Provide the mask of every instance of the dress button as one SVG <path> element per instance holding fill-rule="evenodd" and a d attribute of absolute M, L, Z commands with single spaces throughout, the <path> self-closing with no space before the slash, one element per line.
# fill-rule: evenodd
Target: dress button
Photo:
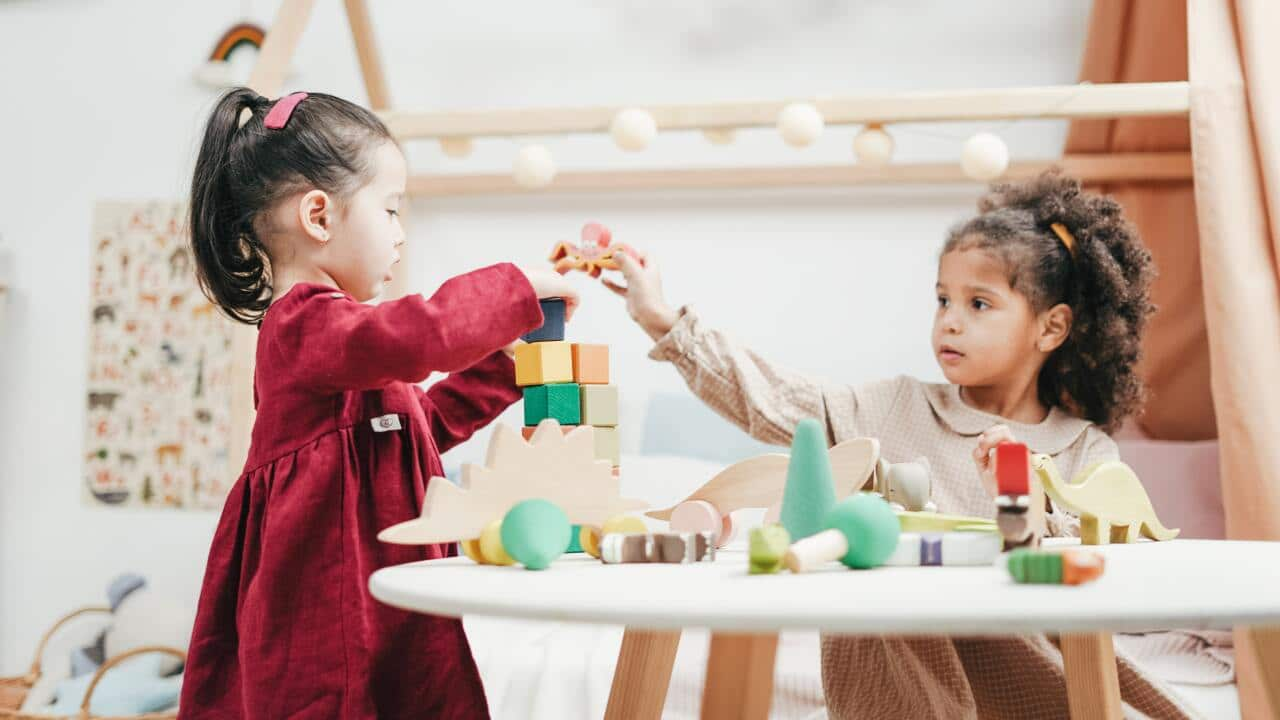
<path fill-rule="evenodd" d="M 338 292 L 332 292 L 331 294 L 330 292 L 330 297 L 336 299 L 340 299 L 344 297 L 344 293 Z"/>

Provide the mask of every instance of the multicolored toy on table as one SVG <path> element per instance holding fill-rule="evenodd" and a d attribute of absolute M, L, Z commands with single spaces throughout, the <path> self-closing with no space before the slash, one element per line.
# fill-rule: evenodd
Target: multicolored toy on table
<path fill-rule="evenodd" d="M 1101 576 L 1105 568 L 1105 560 L 1099 553 L 1075 549 L 1056 552 L 1021 548 L 1015 550 L 1008 555 L 1006 566 L 1010 575 L 1015 582 L 1022 584 L 1054 584 L 1077 585 L 1092 581 Z"/>
<path fill-rule="evenodd" d="M 1031 480 L 1031 456 L 1026 444 L 1005 442 L 995 448 L 994 471 L 997 487 L 996 505 L 997 511 L 997 522 L 1006 550 L 1023 547 L 1037 548 L 1046 532 L 1045 507 L 1043 490 Z"/>
<path fill-rule="evenodd" d="M 588 223 L 582 228 L 580 245 L 564 242 L 558 243 L 553 249 L 549 259 L 553 262 L 556 271 L 565 274 L 572 270 L 578 270 L 586 273 L 593 278 L 599 277 L 603 270 L 618 270 L 617 255 L 625 252 L 640 261 L 640 256 L 635 250 L 625 245 L 612 243 L 612 235 L 608 228 L 598 223 Z"/>
<path fill-rule="evenodd" d="M 618 388 L 610 384 L 609 349 L 607 345 L 565 342 L 565 305 L 560 299 L 541 300 L 544 317 L 544 326 L 522 337 L 526 344 L 516 348 L 516 384 L 524 388 L 525 438 L 530 437 L 539 423 L 548 418 L 556 420 L 566 430 L 579 425 L 592 427 L 597 457 L 611 462 L 616 475 L 620 465 L 620 445 L 618 425 Z M 557 271 L 563 274 L 572 269 L 584 270 L 596 278 L 605 269 L 617 269 L 613 253 L 622 251 L 621 246 L 612 246 L 610 230 L 597 223 L 588 223 L 583 230 L 583 248 L 575 251 L 569 243 L 559 243 L 550 255 Z M 580 527 L 575 527 L 568 547 L 571 552 L 581 551 Z"/>
<path fill-rule="evenodd" d="M 526 439 L 506 425 L 495 425 L 484 465 L 464 464 L 460 486 L 442 478 L 433 478 L 428 484 L 420 517 L 385 529 L 377 536 L 384 542 L 408 544 L 460 543 L 465 554 L 478 562 L 497 565 L 519 562 L 529 569 L 543 569 L 570 544 L 571 524 L 599 527 L 609 519 L 640 511 L 646 506 L 642 501 L 623 498 L 610 461 L 597 459 L 592 427 L 563 428 L 553 419 L 546 419 Z"/>

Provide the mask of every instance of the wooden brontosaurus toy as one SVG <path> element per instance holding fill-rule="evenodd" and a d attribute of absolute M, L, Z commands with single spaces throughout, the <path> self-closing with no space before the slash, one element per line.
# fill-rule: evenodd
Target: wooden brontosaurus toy
<path fill-rule="evenodd" d="M 1119 461 L 1103 461 L 1087 467 L 1070 484 L 1063 481 L 1051 457 L 1042 453 L 1032 456 L 1032 464 L 1046 494 L 1060 507 L 1079 516 L 1081 520 L 1081 536 L 1083 544 L 1094 545 L 1112 542 L 1129 543 L 1137 541 L 1140 536 L 1159 541 L 1174 539 L 1180 530 L 1166 528 L 1160 521 L 1138 477 L 1130 467 Z"/>
<path fill-rule="evenodd" d="M 790 456 L 783 453 L 770 453 L 749 458 L 729 466 L 674 506 L 645 513 L 650 517 L 668 522 L 686 515 L 699 518 L 699 523 L 673 523 L 680 531 L 719 530 L 719 545 L 723 546 L 733 534 L 731 512 L 746 508 L 769 508 L 767 518 L 779 517 Z M 879 458 L 879 442 L 871 438 L 856 438 L 834 445 L 829 451 L 834 493 L 837 500 L 846 497 L 865 485 L 873 473 Z"/>

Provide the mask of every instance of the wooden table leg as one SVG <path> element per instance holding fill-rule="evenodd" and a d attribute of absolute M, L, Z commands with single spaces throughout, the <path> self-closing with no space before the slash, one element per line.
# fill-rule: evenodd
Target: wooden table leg
<path fill-rule="evenodd" d="M 778 634 L 747 635 L 712 633 L 701 711 L 703 720 L 719 720 L 723 718 L 750 720 L 767 720 L 772 699 L 774 666 L 778 640 Z"/>
<path fill-rule="evenodd" d="M 1257 674 L 1261 676 L 1273 718 L 1280 719 L 1280 628 L 1251 628 L 1249 634 L 1257 661 Z"/>
<path fill-rule="evenodd" d="M 1113 640 L 1111 633 L 1089 633 L 1085 634 L 1061 634 L 1059 644 L 1062 651 L 1070 715 L 1073 720 L 1085 719 L 1122 720 L 1121 702 Z"/>
<path fill-rule="evenodd" d="M 660 720 L 681 635 L 680 631 L 641 631 L 628 628 L 624 633 L 605 715 L 605 720 Z"/>

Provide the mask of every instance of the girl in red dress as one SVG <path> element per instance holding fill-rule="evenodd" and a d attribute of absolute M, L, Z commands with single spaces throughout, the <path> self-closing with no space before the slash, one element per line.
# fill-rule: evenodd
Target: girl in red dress
<path fill-rule="evenodd" d="M 451 555 L 453 546 L 404 547 L 378 543 L 377 531 L 418 515 L 429 477 L 443 476 L 440 453 L 467 439 L 518 398 L 509 346 L 542 322 L 539 297 L 565 297 L 571 310 L 578 297 L 559 275 L 499 264 L 453 278 L 428 300 L 419 295 L 368 306 L 389 279 L 405 236 L 396 214 L 406 179 L 405 160 L 384 125 L 369 111 L 330 95 L 297 93 L 274 102 L 242 87 L 222 96 L 208 122 L 192 180 L 191 240 L 200 282 L 209 298 L 235 320 L 259 326 L 254 393 L 257 415 L 245 468 L 230 493 L 212 543 L 191 643 L 181 702 L 182 718 L 487 718 L 483 689 L 460 621 L 408 613 L 378 604 L 367 591 L 368 575 L 383 566 Z M 424 392 L 417 384 L 435 371 L 450 374 Z"/>

